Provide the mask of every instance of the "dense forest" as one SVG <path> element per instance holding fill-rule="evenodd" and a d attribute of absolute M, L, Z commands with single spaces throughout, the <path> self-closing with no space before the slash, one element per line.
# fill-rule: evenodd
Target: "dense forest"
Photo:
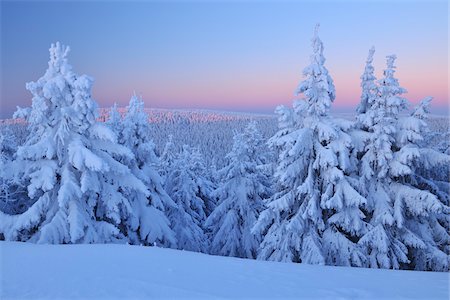
<path fill-rule="evenodd" d="M 51 46 L 48 69 L 40 79 L 25 85 L 32 95 L 32 107 L 18 109 L 15 115 L 19 122 L 1 125 L 0 148 L 0 240 L 56 244 L 79 243 L 125 243 L 173 248 L 219 255 L 265 260 L 341 266 L 442 271 L 449 271 L 449 213 L 450 163 L 447 122 L 429 124 L 429 107 L 433 98 L 427 96 L 413 109 L 405 97 L 406 91 L 395 76 L 395 55 L 388 55 L 382 78 L 376 78 L 373 63 L 375 49 L 371 48 L 361 76 L 361 99 L 354 118 L 338 118 L 330 113 L 336 93 L 332 78 L 325 66 L 324 49 L 316 28 L 313 38 L 310 64 L 303 69 L 303 77 L 296 90 L 297 98 L 291 107 L 276 107 L 277 118 L 261 115 L 233 115 L 199 112 L 186 117 L 180 112 L 166 112 L 164 121 L 151 119 L 158 115 L 148 113 L 141 98 L 133 94 L 127 107 L 100 111 L 91 95 L 93 81 L 89 76 L 76 74 L 68 62 L 69 48 L 57 43 Z"/>

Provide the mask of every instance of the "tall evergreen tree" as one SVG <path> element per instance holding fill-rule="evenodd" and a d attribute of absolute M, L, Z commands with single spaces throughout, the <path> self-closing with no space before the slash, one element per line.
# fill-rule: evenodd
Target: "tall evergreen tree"
<path fill-rule="evenodd" d="M 46 243 L 84 243 L 113 241 L 119 239 L 125 240 L 125 232 L 121 229 L 132 213 L 131 204 L 124 194 L 124 190 L 138 190 L 147 195 L 147 189 L 141 181 L 131 174 L 129 169 L 113 157 L 120 156 L 132 159 L 133 155 L 128 149 L 117 144 L 115 135 L 105 126 L 96 122 L 96 105 L 91 96 L 92 79 L 85 75 L 79 76 L 74 73 L 67 60 L 69 48 L 57 43 L 50 48 L 50 58 L 48 71 L 36 82 L 27 83 L 27 89 L 33 94 L 32 107 L 24 110 L 19 110 L 16 115 L 25 117 L 29 125 L 30 133 L 25 144 L 17 150 L 17 162 L 21 167 L 29 196 L 34 203 L 27 211 L 15 216 L 1 214 L 0 230 L 7 240 L 16 240 Z"/>
<path fill-rule="evenodd" d="M 265 210 L 260 216 L 254 230 L 265 235 L 261 245 L 260 259 L 301 262 L 317 264 L 330 264 L 363 266 L 364 257 L 355 241 L 366 231 L 367 225 L 364 221 L 364 215 L 360 209 L 366 201 L 356 190 L 357 181 L 349 176 L 354 170 L 354 160 L 351 156 L 352 144 L 351 139 L 329 115 L 328 111 L 335 97 L 335 90 L 332 79 L 324 65 L 323 45 L 318 36 L 317 26 L 313 39 L 313 54 L 311 58 L 311 64 L 304 69 L 303 73 L 306 78 L 298 85 L 297 94 L 302 93 L 304 98 L 294 103 L 294 111 L 288 112 L 284 109 L 279 109 L 283 123 L 280 131 L 270 141 L 273 148 L 278 149 L 279 156 L 277 169 L 275 175 L 277 191 Z"/>

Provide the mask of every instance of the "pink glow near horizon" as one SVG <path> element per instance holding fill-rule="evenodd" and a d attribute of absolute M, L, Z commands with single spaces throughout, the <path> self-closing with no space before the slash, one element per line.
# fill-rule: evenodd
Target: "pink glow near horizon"
<path fill-rule="evenodd" d="M 247 78 L 238 77 L 232 78 L 221 78 L 209 81 L 199 82 L 201 81 L 178 82 L 168 85 L 161 83 L 154 84 L 142 82 L 138 83 L 141 88 L 135 92 L 142 95 L 147 107 L 176 108 L 182 108 L 243 109 L 260 109 L 271 112 L 276 106 L 281 104 L 290 105 L 295 97 L 293 93 L 298 83 L 302 79 L 301 76 L 270 77 L 266 75 L 261 75 Z M 407 73 L 398 71 L 400 86 L 404 87 L 409 91 L 405 96 L 413 106 L 426 96 L 433 96 L 432 109 L 448 109 L 447 87 L 439 76 L 446 78 L 448 74 L 431 74 L 421 77 L 417 77 L 417 73 Z M 346 108 L 351 110 L 358 105 L 361 91 L 359 84 L 359 75 L 354 72 L 335 71 L 341 75 L 333 77 L 336 88 L 337 97 L 333 105 L 337 108 Z M 109 106 L 116 102 L 122 105 L 126 105 L 133 91 L 129 91 L 126 86 L 112 93 L 100 83 L 96 83 L 94 89 L 96 100 L 100 102 L 100 106 Z M 103 78 L 102 81 L 108 82 L 108 78 Z M 376 75 L 380 77 L 381 73 Z"/>
<path fill-rule="evenodd" d="M 126 105 L 134 91 L 142 96 L 148 107 L 177 108 L 205 108 L 242 111 L 271 112 L 280 104 L 291 105 L 296 85 L 302 80 L 301 71 L 308 64 L 311 51 L 311 37 L 315 23 L 321 22 L 320 36 L 325 48 L 326 66 L 335 82 L 337 97 L 332 109 L 354 111 L 360 97 L 360 76 L 363 71 L 368 50 L 373 44 L 376 48 L 374 65 L 377 77 L 381 78 L 386 55 L 397 54 L 397 77 L 401 85 L 410 92 L 405 95 L 413 105 L 426 96 L 433 96 L 432 110 L 449 114 L 448 95 L 448 3 L 443 1 L 265 1 L 256 4 L 251 1 L 185 2 L 136 1 L 131 3 L 119 1 L 38 2 L 22 1 L 2 1 L 2 24 L 1 44 L 2 67 L 0 76 L 2 81 L 0 117 L 11 117 L 17 105 L 24 107 L 31 105 L 31 96 L 24 83 L 37 80 L 45 72 L 49 44 L 58 40 L 72 47 L 69 60 L 77 73 L 90 75 L 95 78 L 93 93 L 100 107 L 109 107 L 115 102 L 122 106 Z M 83 15 L 83 22 L 79 21 L 78 15 Z"/>

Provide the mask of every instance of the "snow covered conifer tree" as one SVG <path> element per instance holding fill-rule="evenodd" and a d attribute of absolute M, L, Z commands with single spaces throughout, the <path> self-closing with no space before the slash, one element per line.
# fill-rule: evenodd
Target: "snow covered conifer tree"
<path fill-rule="evenodd" d="M 144 110 L 144 102 L 135 95 L 131 97 L 127 111 L 123 121 L 123 128 L 119 136 L 121 143 L 132 151 L 134 155 L 133 159 L 124 158 L 122 162 L 131 169 L 132 173 L 144 183 L 148 189 L 148 193 L 143 193 L 138 190 L 133 190 L 126 192 L 128 198 L 131 202 L 133 213 L 132 217 L 128 224 L 129 237 L 134 236 L 131 242 L 170 247 L 174 247 L 176 244 L 175 236 L 170 227 L 170 223 L 167 216 L 167 209 L 171 206 L 176 206 L 172 200 L 163 189 L 162 180 L 155 168 L 160 164 L 154 150 L 155 147 L 150 136 L 151 130 L 147 115 Z M 117 119 L 114 115 L 109 120 Z"/>
<path fill-rule="evenodd" d="M 166 180 L 165 187 L 166 191 L 176 204 L 176 206 L 169 208 L 169 219 L 178 243 L 178 249 L 200 252 L 207 252 L 208 246 L 208 241 L 203 228 L 204 222 L 206 218 L 205 209 L 205 204 L 198 194 L 198 186 L 196 182 L 196 178 L 191 161 L 191 157 L 192 153 L 190 147 L 184 144 L 183 149 L 174 162 L 172 169 L 169 173 Z"/>
<path fill-rule="evenodd" d="M 219 201 L 218 205 L 208 218 L 205 224 L 211 235 L 211 248 L 210 252 L 213 254 L 246 258 L 255 258 L 257 254 L 261 237 L 252 233 L 251 230 L 264 206 L 263 201 L 269 196 L 271 191 L 270 182 L 266 174 L 258 166 L 258 157 L 259 153 L 256 152 L 258 145 L 255 141 L 255 137 L 258 133 L 254 123 L 250 123 L 242 134 L 235 134 L 234 139 L 233 150 L 226 156 L 230 163 L 220 171 L 224 180 L 215 192 Z"/>
<path fill-rule="evenodd" d="M 12 160 L 17 150 L 18 145 L 17 144 L 14 135 L 9 125 L 4 125 L 1 131 L 0 132 L 0 162 L 4 162 L 8 160 Z"/>
<path fill-rule="evenodd" d="M 257 165 L 263 165 L 267 163 L 269 159 L 266 157 L 268 153 L 265 148 L 265 143 L 263 138 L 257 127 L 257 122 L 252 119 L 247 125 L 243 132 L 245 141 L 248 145 L 249 151 L 252 151 L 251 156 L 256 161 Z"/>
<path fill-rule="evenodd" d="M 9 126 L 4 126 L 3 130 L 0 133 L 0 211 L 9 214 L 13 215 L 21 213 L 27 209 L 32 203 L 30 199 L 27 195 L 26 189 L 23 185 L 21 178 L 17 176 L 19 172 L 15 166 L 14 161 L 14 156 L 17 149 L 17 144 L 13 133 Z"/>
<path fill-rule="evenodd" d="M 409 178 L 414 172 L 414 162 L 421 158 L 420 152 L 415 143 L 421 139 L 419 119 L 399 119 L 399 113 L 407 107 L 407 100 L 401 96 L 407 91 L 399 85 L 398 81 L 394 76 L 396 55 L 389 55 L 387 59 L 387 67 L 384 72 L 384 76 L 378 83 L 378 95 L 371 107 L 374 123 L 370 130 L 371 136 L 361 160 L 361 174 L 365 182 L 371 228 L 360 240 L 359 244 L 365 247 L 365 251 L 369 259 L 369 266 L 375 268 L 391 268 L 396 269 L 410 265 L 410 255 L 428 252 L 422 256 L 426 260 L 439 261 L 439 268 L 448 268 L 448 258 L 434 247 L 431 253 L 429 246 L 433 247 L 432 239 L 428 232 L 430 217 L 433 221 L 435 216 L 441 214 L 444 208 L 435 195 L 425 190 L 415 188 L 410 182 Z"/>
<path fill-rule="evenodd" d="M 274 160 L 275 156 L 273 151 L 269 148 L 258 128 L 256 120 L 251 120 L 248 124 L 243 133 L 248 144 L 249 149 L 253 149 L 253 152 L 251 156 L 255 160 L 257 164 L 257 168 L 261 170 L 270 181 L 272 179 L 272 175 L 274 171 Z M 274 184 L 270 183 L 269 185 L 271 186 Z"/>
<path fill-rule="evenodd" d="M 310 58 L 311 64 L 303 70 L 303 75 L 305 78 L 298 86 L 295 94 L 298 95 L 302 93 L 306 97 L 302 100 L 306 102 L 306 109 L 308 115 L 324 116 L 327 115 L 330 107 L 335 98 L 335 89 L 333 81 L 326 68 L 324 65 L 325 61 L 325 57 L 323 55 L 323 44 L 318 35 L 319 25 L 316 25 L 314 36 L 312 40 L 313 53 Z"/>
<path fill-rule="evenodd" d="M 216 187 L 212 180 L 212 175 L 210 171 L 211 170 L 207 170 L 203 156 L 198 148 L 194 148 L 191 153 L 190 162 L 193 171 L 195 176 L 194 180 L 197 186 L 197 196 L 203 201 L 205 208 L 205 215 L 209 216 L 211 212 L 215 209 L 217 203 L 215 197 L 213 193 Z"/>
<path fill-rule="evenodd" d="M 439 198 L 444 205 L 450 206 L 450 172 L 449 155 L 431 148 L 427 139 L 431 133 L 427 123 L 429 111 L 429 107 L 432 97 L 425 97 L 414 110 L 411 116 L 401 118 L 400 120 L 402 131 L 408 130 L 403 134 L 397 136 L 400 137 L 410 137 L 406 141 L 410 140 L 413 144 L 417 146 L 420 153 L 420 159 L 414 162 L 415 171 L 413 173 L 415 182 L 420 188 L 429 190 Z M 405 139 L 399 142 L 405 143 Z"/>
<path fill-rule="evenodd" d="M 360 78 L 361 78 L 361 91 L 360 102 L 357 107 L 356 126 L 349 132 L 355 145 L 355 151 L 357 152 L 358 160 L 363 154 L 366 146 L 371 137 L 371 133 L 369 132 L 374 124 L 374 121 L 376 110 L 371 108 L 374 104 L 375 100 L 378 96 L 378 89 L 374 72 L 374 68 L 372 64 L 375 51 L 373 46 L 369 51 L 364 71 Z"/>
<path fill-rule="evenodd" d="M 166 177 L 172 167 L 176 157 L 176 152 L 175 145 L 173 141 L 173 135 L 170 134 L 162 152 L 160 158 L 159 172 L 164 182 L 165 182 Z"/>
<path fill-rule="evenodd" d="M 23 175 L 28 191 L 28 195 L 33 201 L 33 205 L 21 214 L 12 216 L 0 213 L 0 230 L 7 240 L 17 240 L 44 243 L 85 243 L 114 241 L 118 239 L 126 240 L 125 233 L 121 228 L 132 213 L 131 205 L 122 192 L 126 190 L 138 190 L 148 194 L 147 189 L 141 181 L 131 174 L 129 169 L 113 157 L 118 156 L 133 158 L 133 154 L 126 148 L 117 144 L 115 135 L 105 126 L 96 122 L 96 105 L 91 96 L 92 79 L 85 75 L 79 76 L 74 73 L 67 60 L 69 48 L 58 43 L 51 45 L 49 66 L 43 77 L 37 81 L 28 83 L 27 88 L 33 95 L 31 108 L 17 111 L 16 116 L 25 117 L 29 125 L 30 133 L 25 144 L 18 149 L 16 162 Z"/>
<path fill-rule="evenodd" d="M 370 107 L 373 101 L 376 91 L 376 83 L 375 85 L 376 78 L 374 74 L 374 68 L 372 64 L 373 60 L 373 56 L 375 52 L 375 48 L 373 46 L 369 51 L 364 72 L 361 76 L 361 84 L 362 92 L 360 102 L 357 108 L 357 112 L 360 114 L 366 113 Z"/>
<path fill-rule="evenodd" d="M 321 264 L 364 266 L 365 258 L 359 247 L 354 241 L 364 234 L 367 228 L 361 208 L 366 201 L 356 190 L 357 182 L 350 175 L 354 169 L 354 160 L 351 156 L 352 145 L 350 136 L 327 114 L 335 96 L 335 90 L 332 79 L 324 65 L 323 45 L 318 36 L 317 27 L 313 38 L 313 54 L 311 58 L 311 64 L 304 69 L 303 73 L 306 78 L 300 83 L 296 93 L 305 95 L 302 100 L 294 102 L 294 113 L 281 109 L 283 122 L 279 132 L 270 140 L 271 146 L 279 151 L 278 164 L 275 175 L 277 191 L 268 204 L 266 210 L 262 212 L 254 228 L 255 233 L 260 233 L 264 235 L 258 258 L 279 261 L 288 261 Z"/>
<path fill-rule="evenodd" d="M 121 133 L 122 133 L 123 127 L 122 117 L 118 110 L 118 108 L 117 103 L 113 103 L 115 104 L 111 107 L 109 114 L 108 119 L 106 123 L 116 135 L 118 137 L 120 137 Z"/>
<path fill-rule="evenodd" d="M 413 204 L 421 209 L 412 209 L 413 213 L 407 210 L 403 211 L 403 220 L 406 227 L 423 241 L 425 247 L 409 247 L 409 258 L 411 262 L 409 267 L 419 270 L 448 271 L 449 267 L 449 254 L 450 234 L 448 233 L 450 212 L 448 205 L 449 193 L 448 171 L 446 175 L 447 179 L 444 185 L 439 180 L 439 176 L 435 176 L 434 171 L 439 170 L 444 171 L 450 163 L 450 156 L 432 149 L 424 143 L 428 129 L 426 121 L 432 97 L 425 97 L 409 116 L 400 116 L 395 137 L 395 148 L 400 150 L 394 156 L 394 160 L 399 159 L 404 166 L 404 174 L 399 179 L 404 185 L 408 184 L 421 191 L 426 190 L 432 195 L 425 195 L 434 201 L 415 198 L 423 202 L 422 207 L 416 203 Z M 441 208 L 436 203 L 434 196 L 441 202 Z M 425 205 L 435 205 L 435 207 L 429 207 Z M 391 167 L 397 167 L 394 163 Z M 406 201 L 406 206 L 410 207 Z"/>
<path fill-rule="evenodd" d="M 355 127 L 348 133 L 352 136 L 352 140 L 355 145 L 355 149 L 359 160 L 364 152 L 367 144 L 371 137 L 371 133 L 369 131 L 374 124 L 375 113 L 375 109 L 372 109 L 376 98 L 378 97 L 378 88 L 376 82 L 376 78 L 374 74 L 374 68 L 372 64 L 375 51 L 373 46 L 369 51 L 364 71 L 360 78 L 361 78 L 361 91 L 360 102 L 356 109 L 357 113 Z"/>

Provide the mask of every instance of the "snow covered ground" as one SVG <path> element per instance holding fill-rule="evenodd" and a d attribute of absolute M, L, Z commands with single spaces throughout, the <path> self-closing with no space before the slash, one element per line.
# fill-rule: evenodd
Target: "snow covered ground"
<path fill-rule="evenodd" d="M 231 298 L 271 298 L 276 299 L 289 298 L 354 299 L 449 299 L 449 273 L 405 271 L 318 266 L 288 263 L 280 263 L 211 256 L 197 253 L 160 248 L 118 245 L 40 245 L 10 242 L 0 242 L 0 253 L 1 299 L 33 299 L 48 298 L 68 299 L 75 298 L 114 299 L 169 298 L 173 299 L 190 298 L 206 298 L 210 299 Z"/>

